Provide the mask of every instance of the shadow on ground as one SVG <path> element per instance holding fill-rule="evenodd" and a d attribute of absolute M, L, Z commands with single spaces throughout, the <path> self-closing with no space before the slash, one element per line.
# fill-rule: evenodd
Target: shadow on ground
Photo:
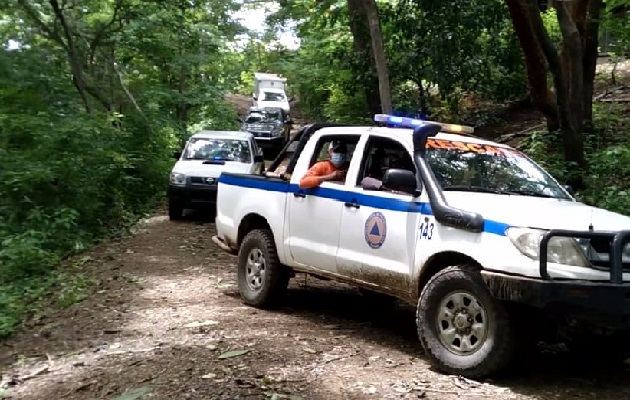
<path fill-rule="evenodd" d="M 480 396 L 510 399 L 575 398 L 617 399 L 630 397 L 626 383 L 630 377 L 627 367 L 583 365 L 558 354 L 533 354 L 517 369 L 491 383 L 453 383 L 453 378 L 437 373 L 429 368 L 416 337 L 414 310 L 404 304 L 376 308 L 355 290 L 347 286 L 300 275 L 292 281 L 285 305 L 280 310 L 264 311 L 244 306 L 239 299 L 235 278 L 235 258 L 219 250 L 210 240 L 215 228 L 207 214 L 191 213 L 183 221 L 171 222 L 164 216 L 155 217 L 139 228 L 136 236 L 100 246 L 89 253 L 92 258 L 85 272 L 98 282 L 89 298 L 64 310 L 50 311 L 46 317 L 29 321 L 24 331 L 0 346 L 0 361 L 5 364 L 4 375 L 0 380 L 14 398 L 45 399 L 114 399 L 126 390 L 146 388 L 158 399 L 265 399 L 276 393 L 301 395 L 305 399 L 415 398 L 423 392 L 433 400 L 446 400 Z M 220 359 L 219 355 L 231 350 L 252 350 L 232 358 Z M 409 389 L 410 382 L 418 382 L 423 391 Z"/>

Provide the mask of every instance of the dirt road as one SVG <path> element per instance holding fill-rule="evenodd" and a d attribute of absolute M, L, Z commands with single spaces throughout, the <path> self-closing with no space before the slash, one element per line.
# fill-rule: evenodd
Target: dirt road
<path fill-rule="evenodd" d="M 506 399 L 617 399 L 630 397 L 630 371 L 622 365 L 613 370 L 569 364 L 557 355 L 534 354 L 528 364 L 506 377 L 486 382 L 476 382 L 437 373 L 429 368 L 416 338 L 412 310 L 400 305 L 393 309 L 371 310 L 355 289 L 302 277 L 294 280 L 284 308 L 273 313 L 243 306 L 239 300 L 235 280 L 235 258 L 220 251 L 210 240 L 214 224 L 194 216 L 182 222 L 170 222 L 165 215 L 158 215 L 141 224 L 133 236 L 117 242 L 105 244 L 82 256 L 84 272 L 96 282 L 89 297 L 82 302 L 29 323 L 29 328 L 7 343 L 0 345 L 0 366 L 4 366 L 0 386 L 5 388 L 4 397 L 15 399 L 115 399 L 127 392 L 125 399 L 410 399 L 422 398 L 439 400 L 495 398 Z"/>

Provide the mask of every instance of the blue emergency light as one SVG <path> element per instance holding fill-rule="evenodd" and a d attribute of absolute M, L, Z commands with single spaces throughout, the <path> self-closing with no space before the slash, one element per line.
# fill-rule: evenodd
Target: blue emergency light
<path fill-rule="evenodd" d="M 438 122 L 405 117 L 397 116 L 386 114 L 374 114 L 374 121 L 376 122 L 385 123 L 394 126 L 404 128 L 410 128 L 412 129 L 425 124 L 436 124 L 441 126 L 443 132 L 447 132 L 459 134 L 471 134 L 475 131 L 473 127 L 454 124 L 442 123 Z"/>
<path fill-rule="evenodd" d="M 374 119 L 375 122 L 379 122 L 397 126 L 402 127 L 415 128 L 415 127 L 423 125 L 425 121 L 418 119 L 411 118 L 391 115 L 385 114 L 375 114 Z"/>

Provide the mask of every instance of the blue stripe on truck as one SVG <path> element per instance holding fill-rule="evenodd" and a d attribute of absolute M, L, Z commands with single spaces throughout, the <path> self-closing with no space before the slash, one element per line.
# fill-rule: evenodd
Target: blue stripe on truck
<path fill-rule="evenodd" d="M 228 185 L 258 189 L 269 191 L 287 193 L 303 192 L 311 196 L 325 198 L 343 202 L 354 202 L 362 206 L 371 207 L 382 210 L 419 213 L 426 215 L 433 215 L 430 204 L 426 202 L 416 202 L 390 198 L 344 190 L 320 187 L 312 189 L 302 189 L 296 184 L 292 184 L 288 182 L 268 179 L 263 179 L 251 178 L 244 176 L 229 175 L 221 174 L 219 178 L 219 183 Z M 484 219 L 484 232 L 502 236 L 506 235 L 505 231 L 511 225 L 496 221 Z"/>

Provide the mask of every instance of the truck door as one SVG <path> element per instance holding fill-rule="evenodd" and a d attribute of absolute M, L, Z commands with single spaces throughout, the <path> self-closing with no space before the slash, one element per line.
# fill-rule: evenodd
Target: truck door
<path fill-rule="evenodd" d="M 288 238 L 290 257 L 296 263 L 332 273 L 336 267 L 336 254 L 339 241 L 339 227 L 343 205 L 343 198 L 348 189 L 344 182 L 323 182 L 319 187 L 312 189 L 300 189 L 298 185 L 300 180 L 309 168 L 316 162 L 328 159 L 327 149 L 333 140 L 341 140 L 346 143 L 349 151 L 348 158 L 352 158 L 352 150 L 360 138 L 359 134 L 353 134 L 337 135 L 329 134 L 321 136 L 314 146 L 308 146 L 303 150 L 302 157 L 307 157 L 312 154 L 308 159 L 298 161 L 291 179 L 291 191 L 288 195 L 287 201 L 288 209 Z"/>
<path fill-rule="evenodd" d="M 362 152 L 361 165 L 355 171 L 351 188 L 352 192 L 350 201 L 344 206 L 341 213 L 340 238 L 337 255 L 337 274 L 374 284 L 391 292 L 396 292 L 405 295 L 409 293 L 414 264 L 417 229 L 420 218 L 421 206 L 413 201 L 411 195 L 394 193 L 384 190 L 366 190 L 361 187 L 361 180 L 367 176 L 380 180 L 387 167 L 405 168 L 416 171 L 409 150 L 399 141 L 372 133 L 368 139 Z"/>

